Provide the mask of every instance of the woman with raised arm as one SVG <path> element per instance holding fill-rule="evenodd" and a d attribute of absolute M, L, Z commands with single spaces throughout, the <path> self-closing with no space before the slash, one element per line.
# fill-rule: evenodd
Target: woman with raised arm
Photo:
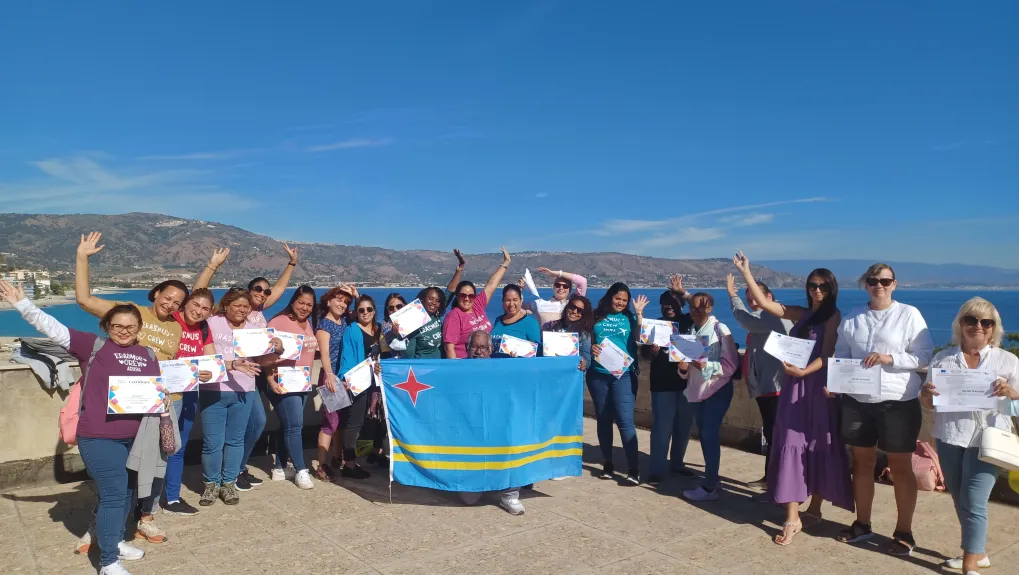
<path fill-rule="evenodd" d="M 442 289 L 433 286 L 421 290 L 417 295 L 425 310 L 432 319 L 426 325 L 410 334 L 406 340 L 407 348 L 404 353 L 405 357 L 415 359 L 441 359 L 443 355 L 442 332 L 442 324 L 441 317 L 446 305 L 446 297 Z"/>
<path fill-rule="evenodd" d="M 827 391 L 827 361 L 834 353 L 838 328 L 841 318 L 837 305 L 838 285 L 835 277 L 828 269 L 818 268 L 808 276 L 805 290 L 807 307 L 784 305 L 767 296 L 753 277 L 748 259 L 740 252 L 734 258 L 734 264 L 741 273 L 748 287 L 748 295 L 767 315 L 796 322 L 788 334 L 794 337 L 813 340 L 815 344 L 807 367 L 802 369 L 787 363 L 782 364 L 784 372 L 766 474 L 769 493 L 777 504 L 786 506 L 786 515 L 783 530 L 774 540 L 778 545 L 789 545 L 796 534 L 804 528 L 802 517 L 808 517 L 811 527 L 821 523 L 821 506 L 824 499 L 837 506 L 852 511 L 854 506 L 849 474 L 848 458 L 839 436 L 839 403 Z M 810 501 L 807 511 L 801 514 L 799 508 L 809 497 Z"/>
<path fill-rule="evenodd" d="M 538 316 L 540 325 L 559 319 L 567 303 L 572 290 L 576 295 L 585 296 L 587 289 L 587 279 L 582 275 L 561 270 L 554 271 L 546 267 L 540 267 L 536 270 L 551 278 L 553 282 L 553 295 L 551 300 L 543 300 L 537 291 L 531 291 L 536 300 L 532 302 L 524 302 L 523 309 L 528 313 Z"/>
<path fill-rule="evenodd" d="M 457 284 L 451 310 L 444 318 L 442 332 L 446 359 L 463 359 L 467 357 L 467 346 L 471 333 L 478 330 L 491 332 L 492 325 L 485 310 L 488 302 L 499 285 L 512 260 L 509 253 L 502 247 L 503 261 L 490 277 L 481 293 L 477 293 L 474 284 L 468 281 L 461 281 Z"/>
<path fill-rule="evenodd" d="M 918 396 L 923 382 L 916 370 L 927 367 L 933 355 L 934 345 L 923 317 L 915 307 L 893 301 L 892 295 L 897 285 L 895 274 L 890 266 L 878 263 L 871 266 L 858 280 L 870 296 L 869 302 L 844 316 L 838 330 L 835 357 L 861 360 L 865 368 L 880 366 L 880 395 L 843 394 L 841 398 L 841 437 L 853 449 L 853 484 L 857 513 L 857 520 L 837 537 L 841 542 L 856 543 L 872 538 L 871 517 L 874 494 L 874 472 L 878 446 L 887 453 L 889 466 L 895 479 L 894 488 L 897 510 L 897 522 L 887 552 L 893 555 L 910 556 L 916 544 L 912 532 L 912 522 L 917 500 L 917 483 L 912 467 L 912 458 L 922 425 L 922 410 Z"/>
<path fill-rule="evenodd" d="M 323 385 L 333 394 L 341 386 L 338 373 L 343 334 L 354 321 L 350 305 L 359 295 L 354 285 L 341 285 L 328 291 L 321 297 L 318 308 L 320 315 L 316 330 L 321 362 L 319 385 Z M 322 481 L 333 481 L 336 477 L 329 458 L 333 450 L 333 438 L 338 431 L 342 432 L 339 427 L 340 420 L 339 412 L 330 412 L 323 406 L 320 412 L 322 421 L 318 439 L 318 466 L 315 472 L 316 478 Z"/>
<path fill-rule="evenodd" d="M 294 482 L 300 489 L 312 489 L 314 484 L 305 461 L 302 439 L 305 406 L 309 394 L 305 392 L 287 392 L 278 382 L 278 368 L 306 367 L 312 369 L 316 353 L 319 348 L 315 333 L 317 315 L 315 291 L 309 286 L 301 285 L 296 290 L 287 306 L 269 321 L 268 327 L 283 333 L 303 335 L 303 347 L 298 359 L 278 359 L 269 378 L 267 396 L 279 420 L 279 426 L 276 436 L 276 451 L 272 477 L 273 481 L 285 480 L 288 459 L 296 472 Z"/>
<path fill-rule="evenodd" d="M 376 375 L 380 365 L 377 361 L 380 355 L 381 326 L 376 322 L 376 313 L 375 302 L 370 296 L 362 294 L 357 299 L 355 304 L 356 323 L 344 332 L 341 348 L 339 374 L 346 374 L 360 363 L 369 358 L 376 360 Z M 341 470 L 341 477 L 355 479 L 367 479 L 371 474 L 356 463 L 356 452 L 357 442 L 368 410 L 374 407 L 370 404 L 376 385 L 374 379 L 371 387 L 357 394 L 353 399 L 352 405 L 341 410 L 340 420 L 345 422 L 343 440 L 344 461 Z M 344 382 L 345 387 L 349 388 L 349 383 Z"/>
<path fill-rule="evenodd" d="M 634 407 L 638 384 L 637 375 L 638 368 L 636 339 L 639 332 L 639 324 L 648 301 L 645 296 L 638 296 L 633 303 L 634 312 L 630 311 L 630 290 L 625 283 L 614 283 L 600 300 L 595 310 L 592 345 L 592 362 L 586 374 L 587 386 L 595 406 L 599 444 L 604 463 L 599 478 L 609 480 L 615 477 L 612 454 L 613 444 L 613 423 L 618 427 L 628 466 L 628 473 L 625 479 L 627 484 L 636 485 L 640 484 L 638 464 L 638 443 L 634 421 Z M 601 352 L 601 345 L 607 339 L 624 351 L 634 360 L 619 378 L 597 362 Z"/>
<path fill-rule="evenodd" d="M 998 310 L 987 300 L 975 296 L 962 305 L 952 325 L 952 347 L 939 352 L 933 359 L 920 398 L 925 408 L 936 412 L 932 434 L 936 441 L 938 454 L 946 485 L 953 499 L 961 527 L 963 556 L 949 560 L 942 566 L 971 575 L 978 574 L 977 568 L 990 567 L 991 562 L 986 553 L 989 497 L 999 475 L 999 467 L 980 460 L 980 437 L 984 429 L 993 428 L 1011 431 L 1012 427 L 1009 417 L 1019 415 L 1019 358 L 1000 347 L 1005 331 Z M 994 409 L 944 411 L 934 407 L 933 398 L 939 394 L 930 375 L 937 369 L 980 370 L 995 378 L 993 396 L 1000 398 Z"/>
<path fill-rule="evenodd" d="M 255 376 L 275 363 L 283 351 L 281 339 L 273 338 L 273 353 L 253 358 L 235 358 L 233 329 L 253 329 L 257 327 L 249 319 L 252 304 L 249 292 L 242 288 L 231 288 L 220 300 L 215 313 L 208 321 L 212 333 L 216 353 L 223 356 L 227 370 L 227 381 L 203 385 L 199 397 L 203 435 L 202 465 L 204 488 L 199 504 L 203 506 L 213 506 L 218 496 L 226 505 L 236 505 L 239 501 L 236 483 L 245 451 L 245 432 L 253 402 L 260 402 L 255 386 Z"/>
<path fill-rule="evenodd" d="M 125 526 L 132 509 L 132 485 L 138 475 L 127 468 L 129 456 L 143 452 L 158 459 L 160 451 L 158 436 L 152 446 L 137 443 L 143 418 L 152 416 L 138 414 L 107 415 L 108 385 L 111 376 L 160 376 L 160 370 L 153 352 L 137 340 L 142 327 L 142 318 L 136 305 L 112 304 L 100 319 L 100 328 L 106 333 L 105 337 L 69 328 L 36 307 L 18 287 L 0 279 L 0 296 L 9 303 L 33 326 L 77 358 L 83 370 L 80 413 L 77 428 L 78 447 L 87 470 L 95 484 L 99 502 L 96 512 L 96 534 L 100 551 L 99 575 L 131 575 L 119 561 L 141 559 L 145 552 L 124 541 Z"/>

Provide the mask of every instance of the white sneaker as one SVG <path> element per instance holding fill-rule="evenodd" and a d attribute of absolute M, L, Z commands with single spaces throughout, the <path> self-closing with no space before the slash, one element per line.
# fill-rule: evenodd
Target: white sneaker
<path fill-rule="evenodd" d="M 129 571 L 125 569 L 119 561 L 101 568 L 98 575 L 131 575 Z"/>
<path fill-rule="evenodd" d="M 958 557 L 956 558 L 947 560 L 943 565 L 948 569 L 961 570 L 963 566 L 963 557 Z M 991 567 L 991 562 L 989 556 L 985 556 L 985 558 L 978 561 L 977 566 L 981 568 L 987 568 Z"/>
<path fill-rule="evenodd" d="M 313 489 L 314 485 L 310 473 L 306 468 L 297 472 L 294 480 L 296 485 L 301 489 Z"/>
<path fill-rule="evenodd" d="M 133 561 L 142 559 L 146 555 L 144 551 L 125 541 L 121 541 L 118 545 L 119 559 L 127 561 Z"/>
<path fill-rule="evenodd" d="M 524 507 L 518 498 L 509 499 L 507 498 L 500 498 L 500 506 L 512 515 L 522 515 L 525 511 Z"/>
<path fill-rule="evenodd" d="M 552 478 L 552 481 L 562 481 L 568 479 L 568 476 L 561 476 L 563 477 L 558 477 Z"/>
<path fill-rule="evenodd" d="M 695 489 L 683 491 L 684 498 L 690 501 L 696 502 L 715 501 L 719 499 L 719 492 L 718 487 L 711 491 L 706 490 L 701 486 L 699 486 Z"/>
<path fill-rule="evenodd" d="M 84 535 L 79 540 L 75 548 L 75 554 L 79 554 L 88 555 L 96 529 L 94 517 Z"/>

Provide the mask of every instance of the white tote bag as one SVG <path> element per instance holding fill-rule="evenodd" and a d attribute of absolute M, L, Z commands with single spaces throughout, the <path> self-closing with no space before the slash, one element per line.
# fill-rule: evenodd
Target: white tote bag
<path fill-rule="evenodd" d="M 1009 431 L 993 427 L 985 427 L 981 433 L 979 459 L 982 461 L 1010 471 L 1019 471 L 1019 437 Z"/>

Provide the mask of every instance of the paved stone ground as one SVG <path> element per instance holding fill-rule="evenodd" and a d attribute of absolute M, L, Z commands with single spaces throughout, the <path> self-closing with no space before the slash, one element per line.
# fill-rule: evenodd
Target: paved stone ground
<path fill-rule="evenodd" d="M 217 504 L 192 518 L 158 515 L 158 520 L 170 537 L 163 545 L 137 543 L 147 554 L 143 560 L 127 565 L 133 574 L 326 573 L 445 573 L 452 574 L 553 573 L 674 574 L 929 573 L 958 551 L 959 527 L 949 495 L 920 493 L 915 531 L 920 548 L 912 559 L 893 558 L 883 553 L 884 537 L 859 547 L 838 543 L 831 537 L 853 517 L 825 505 L 825 523 L 808 533 L 801 533 L 789 548 L 771 543 L 784 517 L 778 508 L 752 501 L 745 483 L 760 477 L 764 458 L 726 448 L 721 459 L 726 491 L 720 502 L 693 505 L 677 497 L 692 481 L 673 478 L 656 490 L 645 486 L 626 487 L 591 477 L 592 463 L 598 462 L 593 421 L 585 421 L 585 477 L 538 484 L 533 492 L 525 492 L 526 515 L 513 518 L 494 504 L 463 508 L 454 495 L 393 485 L 391 504 L 388 486 L 382 474 L 352 485 L 316 484 L 314 491 L 301 491 L 289 482 L 268 483 L 243 495 L 238 507 Z M 87 557 L 72 554 L 74 544 L 87 525 L 94 494 L 90 482 L 16 491 L 0 496 L 0 561 L 5 573 L 74 574 L 95 573 L 96 552 Z M 1019 562 L 1019 509 L 992 503 L 988 548 L 1002 575 Z M 874 524 L 878 533 L 889 534 L 895 524 L 892 488 L 878 486 Z M 197 505 L 200 476 L 198 467 L 188 467 L 185 476 L 185 498 Z M 698 443 L 692 441 L 688 461 L 701 463 Z M 641 447 L 649 445 L 647 431 L 639 431 Z M 617 447 L 616 460 L 622 462 L 622 452 Z"/>

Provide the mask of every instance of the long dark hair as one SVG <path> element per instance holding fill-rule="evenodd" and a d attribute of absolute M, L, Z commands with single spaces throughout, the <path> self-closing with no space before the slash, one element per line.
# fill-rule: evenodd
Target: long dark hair
<path fill-rule="evenodd" d="M 565 306 L 560 320 L 560 325 L 566 328 L 567 326 L 580 332 L 590 334 L 593 332 L 594 320 L 594 311 L 591 302 L 584 296 L 573 294 L 567 299 L 567 306 Z M 567 317 L 566 307 L 574 303 L 576 300 L 585 305 L 584 309 L 581 313 L 581 319 L 577 322 L 571 324 Z"/>
<path fill-rule="evenodd" d="M 189 290 L 183 282 L 179 280 L 165 280 L 151 289 L 147 297 L 148 301 L 155 303 L 156 295 L 168 288 L 174 288 L 178 289 L 184 293 L 184 297 L 181 302 L 187 299 L 190 294 Z"/>
<path fill-rule="evenodd" d="M 475 285 L 471 282 L 466 280 L 462 280 L 456 287 L 451 298 L 449 303 L 450 309 L 457 307 L 458 296 L 462 288 L 469 286 L 474 290 L 475 295 L 477 295 L 477 289 Z"/>
<path fill-rule="evenodd" d="M 388 309 L 390 302 L 395 299 L 406 305 L 407 303 L 404 297 L 398 293 L 393 292 L 386 296 L 385 303 L 385 307 L 383 315 L 384 321 L 389 322 L 390 320 L 390 313 Z"/>
<path fill-rule="evenodd" d="M 313 303 L 311 312 L 308 318 L 312 325 L 312 330 L 316 329 L 319 316 L 318 309 L 318 303 L 316 299 L 316 294 L 313 288 L 307 285 L 301 285 L 294 292 L 287 306 L 282 310 L 273 316 L 273 318 L 281 316 L 285 316 L 294 321 L 298 320 L 293 308 L 296 301 L 301 297 L 305 295 L 310 295 L 312 299 Z"/>
<path fill-rule="evenodd" d="M 373 330 L 372 339 L 373 345 L 380 342 L 381 328 L 378 322 L 378 309 L 373 298 L 366 294 L 361 294 L 353 304 L 355 317 L 357 315 L 356 311 L 360 304 L 366 302 L 370 303 L 371 307 L 375 309 L 375 320 L 373 323 Z"/>
<path fill-rule="evenodd" d="M 600 300 L 594 312 L 594 322 L 597 323 L 612 313 L 612 301 L 615 295 L 620 292 L 625 292 L 628 297 L 628 304 L 622 313 L 626 315 L 632 322 L 636 322 L 634 316 L 629 307 L 629 301 L 632 300 L 632 295 L 627 285 L 621 282 L 618 282 L 611 285 L 607 292 Z"/>
<path fill-rule="evenodd" d="M 838 286 L 837 280 L 832 272 L 825 268 L 816 268 L 807 277 L 808 283 L 813 276 L 821 279 L 828 285 L 828 292 L 821 305 L 806 321 L 802 323 L 793 335 L 796 337 L 805 339 L 809 337 L 810 330 L 815 326 L 823 324 L 837 312 Z M 811 306 L 811 297 L 809 289 L 805 287 L 808 310 Z"/>
<path fill-rule="evenodd" d="M 423 304 L 429 293 L 433 291 L 437 294 L 439 301 L 439 305 L 436 313 L 434 317 L 438 317 L 442 315 L 443 311 L 447 304 L 445 296 L 444 290 L 436 286 L 432 286 L 422 289 L 416 296 Z"/>

